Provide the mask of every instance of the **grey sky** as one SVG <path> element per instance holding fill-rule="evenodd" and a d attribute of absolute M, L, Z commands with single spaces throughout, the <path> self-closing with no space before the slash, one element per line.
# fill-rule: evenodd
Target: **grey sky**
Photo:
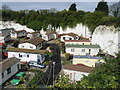
<path fill-rule="evenodd" d="M 0 0 L 3 2 L 98 2 L 102 0 L 100 0 Z M 120 0 L 106 0 L 104 1 L 111 2 L 118 2 Z"/>
<path fill-rule="evenodd" d="M 26 9 L 30 10 L 34 10 L 47 9 L 55 8 L 60 11 L 65 9 L 68 10 L 70 6 L 73 2 L 2 2 L 2 5 L 7 5 L 8 6 L 13 10 L 26 10 Z M 77 10 L 92 11 L 94 11 L 98 3 L 99 2 L 74 2 L 77 4 L 76 8 L 77 6 Z M 113 2 L 109 2 L 108 5 L 111 5 L 112 3 Z"/>

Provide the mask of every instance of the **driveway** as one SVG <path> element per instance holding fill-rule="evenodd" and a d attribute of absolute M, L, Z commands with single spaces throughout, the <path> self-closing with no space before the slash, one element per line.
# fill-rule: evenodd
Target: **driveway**
<path fill-rule="evenodd" d="M 49 63 L 48 68 L 45 73 L 42 77 L 38 82 L 38 85 L 48 85 L 46 86 L 51 85 L 55 84 L 53 83 L 58 75 L 59 75 L 59 73 L 61 70 L 61 61 L 60 50 L 60 46 L 57 44 L 48 44 L 48 46 L 52 46 L 53 48 L 53 54 L 51 58 L 51 62 Z"/>

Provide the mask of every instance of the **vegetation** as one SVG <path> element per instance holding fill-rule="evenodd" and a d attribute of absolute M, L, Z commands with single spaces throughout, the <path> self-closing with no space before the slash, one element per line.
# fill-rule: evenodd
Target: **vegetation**
<path fill-rule="evenodd" d="M 119 68 L 120 62 L 120 53 L 116 58 L 112 58 L 106 59 L 106 63 L 102 64 L 101 67 L 94 70 L 93 73 L 89 74 L 89 76 L 82 79 L 82 81 L 78 82 L 78 87 L 87 88 L 116 88 L 120 87 L 120 79 L 119 81 L 120 77 L 120 66 Z"/>
<path fill-rule="evenodd" d="M 103 0 L 101 0 L 98 4 L 96 9 L 95 7 L 95 11 L 100 11 L 104 13 L 106 14 L 104 15 L 108 15 L 109 11 L 109 9 L 107 4 L 108 3 Z"/>
<path fill-rule="evenodd" d="M 65 53 L 65 58 L 66 60 L 70 60 L 71 55 L 69 54 L 71 53 Z"/>
<path fill-rule="evenodd" d="M 37 83 L 39 79 L 40 79 L 43 74 L 43 73 L 44 72 L 40 71 L 36 73 L 35 77 L 33 77 L 33 79 L 28 83 L 27 87 L 32 88 L 38 88 L 38 87 Z"/>
<path fill-rule="evenodd" d="M 72 11 L 77 11 L 76 6 L 76 4 L 74 3 L 70 6 L 69 10 Z"/>
<path fill-rule="evenodd" d="M 71 64 L 72 63 L 72 59 L 68 60 L 65 59 L 65 57 L 61 57 L 62 63 L 62 65 Z"/>
<path fill-rule="evenodd" d="M 13 46 L 17 48 L 19 44 L 20 41 L 18 40 L 16 40 L 13 42 Z"/>
<path fill-rule="evenodd" d="M 75 83 L 71 83 L 69 77 L 69 76 L 62 74 L 61 74 L 56 81 L 55 86 L 54 84 L 55 88 L 76 88 L 76 84 Z"/>
<path fill-rule="evenodd" d="M 115 17 L 120 17 L 120 1 L 116 3 L 114 3 L 114 4 L 110 6 L 110 10 L 109 10 L 111 15 Z"/>
<path fill-rule="evenodd" d="M 117 54 L 117 57 L 113 58 L 109 58 L 111 57 L 105 59 L 105 63 L 101 64 L 100 67 L 97 68 L 92 71 L 93 72 L 88 75 L 89 76 L 85 76 L 80 80 L 82 81 L 78 81 L 75 83 L 70 83 L 69 80 L 68 76 L 63 75 L 60 77 L 58 79 L 55 84 L 55 87 L 74 88 L 119 88 L 120 86 L 120 54 Z"/>
<path fill-rule="evenodd" d="M 73 28 L 77 25 L 77 24 L 82 23 L 86 25 L 90 28 L 91 32 L 94 32 L 95 28 L 100 25 L 113 25 L 119 27 L 120 25 L 120 17 L 107 16 L 108 14 L 108 7 L 107 2 L 99 2 L 97 7 L 96 8 L 94 12 L 86 12 L 81 10 L 77 10 L 76 8 L 76 4 L 74 3 L 70 6 L 69 10 L 58 11 L 54 9 L 46 10 L 36 10 L 38 11 L 32 10 L 26 10 L 14 11 L 10 9 L 6 6 L 3 8 L 2 13 L 2 20 L 5 21 L 14 21 L 19 23 L 23 25 L 28 25 L 26 26 L 35 30 L 40 30 L 42 29 L 47 30 L 48 27 L 50 24 L 51 28 L 49 29 L 55 30 L 60 27 L 62 27 L 64 29 L 68 27 Z M 118 8 L 120 8 L 119 6 Z M 114 16 L 116 16 L 115 14 Z"/>

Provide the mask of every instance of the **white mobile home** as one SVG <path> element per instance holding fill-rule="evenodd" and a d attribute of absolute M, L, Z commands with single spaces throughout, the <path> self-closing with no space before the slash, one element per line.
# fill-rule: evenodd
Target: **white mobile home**
<path fill-rule="evenodd" d="M 22 30 L 18 31 L 14 31 L 9 34 L 11 34 L 11 38 L 15 39 L 14 38 L 24 37 L 28 34 L 27 33 L 25 30 Z"/>
<path fill-rule="evenodd" d="M 11 77 L 19 71 L 20 68 L 21 70 L 20 63 L 20 59 L 19 59 L 15 57 L 10 57 L 12 58 L 8 58 L 0 62 L 0 86 L 1 88 L 3 83 L 4 83 Z"/>
<path fill-rule="evenodd" d="M 28 33 L 27 36 L 29 38 L 40 37 L 40 32 L 31 32 L 33 33 Z"/>
<path fill-rule="evenodd" d="M 52 32 L 47 32 L 44 34 L 42 34 L 42 38 L 47 41 L 54 39 L 57 39 L 58 38 L 58 34 L 55 32 L 54 32 L 50 31 Z"/>
<path fill-rule="evenodd" d="M 92 70 L 95 68 L 85 66 L 83 65 L 76 65 L 66 64 L 63 69 L 65 75 L 68 75 L 71 82 L 74 82 L 82 80 L 80 79 L 84 77 L 82 76 L 88 76 L 91 71 Z"/>
<path fill-rule="evenodd" d="M 67 54 L 68 53 L 75 55 L 82 55 L 83 56 L 88 55 L 95 56 L 99 53 L 100 47 L 99 45 L 81 45 L 75 44 L 77 45 L 69 44 L 65 45 L 66 50 L 65 48 Z"/>
<path fill-rule="evenodd" d="M 32 38 L 26 41 L 21 42 L 18 46 L 18 48 L 31 49 L 40 49 L 42 46 L 44 42 L 45 44 L 45 40 L 41 39 L 43 38 L 37 37 L 33 37 L 35 38 Z"/>
<path fill-rule="evenodd" d="M 88 38 L 85 38 L 76 34 L 72 33 L 64 33 L 66 34 L 61 34 L 59 38 L 61 39 L 61 41 L 65 42 L 65 40 L 88 40 Z"/>
<path fill-rule="evenodd" d="M 15 57 L 19 58 L 21 63 L 26 63 L 30 61 L 34 61 L 42 63 L 45 59 L 44 52 L 45 54 L 45 50 L 38 50 L 34 49 L 36 50 L 31 49 L 27 49 L 17 48 L 10 48 L 10 47 L 7 49 L 8 53 L 8 58 L 11 57 Z"/>

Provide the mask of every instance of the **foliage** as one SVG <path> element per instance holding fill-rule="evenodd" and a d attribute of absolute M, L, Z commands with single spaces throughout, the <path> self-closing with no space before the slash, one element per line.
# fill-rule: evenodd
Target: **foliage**
<path fill-rule="evenodd" d="M 62 63 L 62 65 L 69 64 L 73 63 L 72 62 L 72 59 L 68 60 L 65 59 L 65 57 L 61 57 Z"/>
<path fill-rule="evenodd" d="M 65 53 L 65 58 L 68 60 L 70 60 L 71 55 L 69 54 L 71 53 Z"/>
<path fill-rule="evenodd" d="M 58 79 L 56 81 L 54 86 L 57 88 L 76 88 L 76 84 L 70 82 L 69 76 L 67 75 L 62 74 L 60 75 L 59 75 Z"/>
<path fill-rule="evenodd" d="M 95 28 L 101 24 L 100 21 L 101 23 L 101 18 L 103 18 L 104 14 L 105 13 L 97 11 L 92 13 L 90 12 L 88 12 L 84 17 L 85 21 L 83 22 L 87 25 L 88 25 L 92 33 L 94 32 Z"/>
<path fill-rule="evenodd" d="M 96 27 L 102 24 L 106 25 L 111 25 L 120 26 L 119 21 L 120 23 L 120 19 L 119 17 L 117 18 L 111 17 L 107 17 L 106 14 L 108 14 L 107 9 L 107 3 L 105 2 L 99 2 L 98 5 L 98 6 L 95 11 L 96 12 L 87 12 L 80 10 L 70 10 L 56 11 L 55 9 L 49 10 L 36 10 L 38 11 L 32 10 L 27 10 L 29 11 L 23 10 L 18 11 L 6 10 L 2 10 L 2 20 L 5 21 L 14 21 L 23 25 L 27 25 L 27 27 L 31 28 L 38 31 L 42 29 L 46 30 L 53 29 L 51 30 L 56 30 L 58 28 L 62 27 L 63 31 L 64 30 L 68 27 L 72 28 L 76 27 L 77 24 L 82 23 L 88 26 L 92 33 L 93 33 Z M 74 5 L 74 9 L 76 8 L 76 4 L 74 3 L 70 6 L 73 7 Z M 52 26 L 48 29 L 48 25 Z M 102 4 L 99 5 L 99 3 L 100 3 Z M 114 24 L 113 22 L 114 20 Z"/>
<path fill-rule="evenodd" d="M 37 72 L 37 73 L 33 78 L 28 84 L 27 87 L 32 88 L 37 88 L 38 87 L 37 83 L 39 79 L 40 79 L 43 74 L 43 73 L 44 72 L 41 71 Z"/>
<path fill-rule="evenodd" d="M 42 24 L 44 23 L 37 21 L 33 21 L 27 24 L 28 29 L 29 28 L 31 28 L 35 30 L 41 30 L 42 28 Z"/>
<path fill-rule="evenodd" d="M 53 50 L 53 47 L 51 46 L 48 47 L 50 48 L 48 49 Z"/>
<path fill-rule="evenodd" d="M 110 15 L 114 16 L 115 17 L 120 17 L 120 1 L 118 2 L 113 4 L 109 7 Z"/>
<path fill-rule="evenodd" d="M 103 64 L 102 63 L 100 67 L 95 69 L 92 73 L 87 76 L 89 77 L 84 77 L 79 83 L 78 81 L 78 86 L 76 87 L 85 88 L 118 88 L 120 85 L 120 79 L 119 81 L 120 75 L 120 66 L 119 68 L 120 62 L 120 54 L 118 54 L 116 58 L 109 58 L 105 61 L 107 62 Z"/>
<path fill-rule="evenodd" d="M 19 40 L 17 40 L 13 42 L 13 46 L 16 47 L 18 47 L 19 43 Z"/>
<path fill-rule="evenodd" d="M 71 5 L 69 9 L 71 11 L 77 11 L 76 6 L 76 4 L 74 3 L 72 4 Z"/>
<path fill-rule="evenodd" d="M 105 15 L 108 15 L 109 11 L 109 9 L 107 4 L 108 3 L 104 1 L 100 1 L 97 6 L 97 8 L 95 8 L 95 11 L 100 11 L 105 13 Z"/>
<path fill-rule="evenodd" d="M 62 46 L 62 53 L 65 53 L 65 46 Z"/>

